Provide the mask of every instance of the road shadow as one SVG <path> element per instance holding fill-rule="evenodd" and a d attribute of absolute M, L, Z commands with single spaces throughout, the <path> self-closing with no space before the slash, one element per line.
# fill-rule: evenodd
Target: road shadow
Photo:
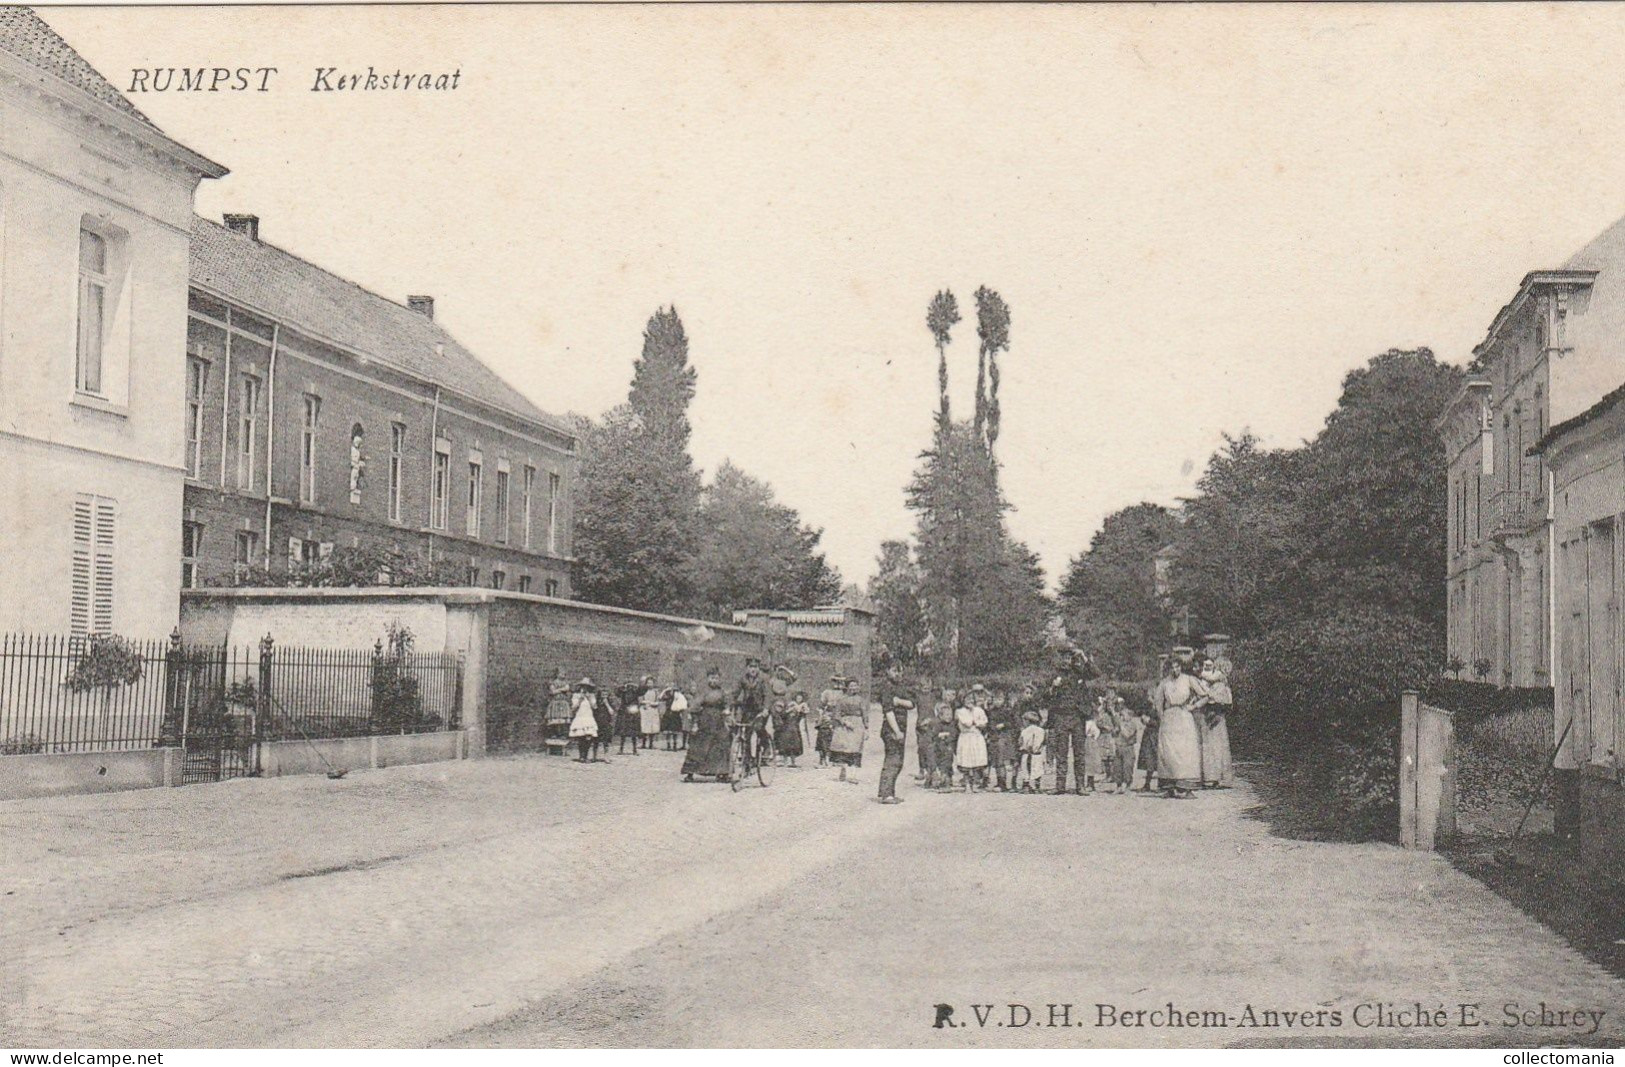
<path fill-rule="evenodd" d="M 1455 867 L 1554 932 L 1581 953 L 1617 978 L 1625 979 L 1625 886 L 1598 875 L 1585 875 L 1572 848 L 1566 848 L 1550 833 L 1526 835 L 1514 843 L 1509 836 L 1463 836 L 1439 851 Z"/>
<path fill-rule="evenodd" d="M 1250 787 L 1258 803 L 1242 811 L 1244 817 L 1264 824 L 1272 835 L 1286 840 L 1339 843 L 1393 842 L 1396 836 L 1395 827 L 1369 818 L 1354 818 L 1338 804 L 1323 776 L 1310 767 L 1296 767 L 1269 760 L 1237 761 L 1235 774 Z"/>

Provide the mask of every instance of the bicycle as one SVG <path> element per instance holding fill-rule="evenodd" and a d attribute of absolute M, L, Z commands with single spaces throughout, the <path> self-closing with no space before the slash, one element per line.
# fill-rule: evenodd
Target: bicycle
<path fill-rule="evenodd" d="M 777 754 L 769 717 L 764 712 L 748 722 L 733 723 L 733 739 L 730 751 L 730 787 L 736 792 L 743 788 L 746 780 L 753 774 L 763 788 L 770 786 L 773 780 L 777 761 Z"/>

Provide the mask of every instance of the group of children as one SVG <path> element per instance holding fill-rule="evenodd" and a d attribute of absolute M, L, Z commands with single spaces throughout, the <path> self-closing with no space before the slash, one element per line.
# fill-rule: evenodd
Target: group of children
<path fill-rule="evenodd" d="M 962 691 L 944 687 L 935 706 L 920 711 L 915 725 L 920 770 L 915 779 L 935 790 L 1041 792 L 1046 773 L 1057 773 L 1049 764 L 1052 701 L 1040 699 L 1036 686 L 1030 683 L 1017 690 L 977 683 Z M 1097 695 L 1092 712 L 1080 718 L 1083 743 L 1076 755 L 1079 792 L 1093 792 L 1101 782 L 1112 792 L 1127 793 L 1132 786 L 1150 716 L 1129 708 L 1120 693 L 1111 690 Z M 1072 724 L 1057 717 L 1056 730 L 1070 733 Z M 1064 783 L 1066 754 L 1062 752 L 1059 780 Z"/>
<path fill-rule="evenodd" d="M 549 683 L 546 721 L 549 734 L 564 736 L 577 747 L 577 762 L 599 762 L 613 741 L 618 741 L 620 754 L 654 748 L 657 738 L 663 738 L 666 751 L 681 751 L 692 728 L 687 696 L 677 687 L 660 688 L 652 676 L 645 676 L 640 682 L 624 684 L 613 690 L 601 691 L 589 676 L 572 685 L 556 670 Z"/>

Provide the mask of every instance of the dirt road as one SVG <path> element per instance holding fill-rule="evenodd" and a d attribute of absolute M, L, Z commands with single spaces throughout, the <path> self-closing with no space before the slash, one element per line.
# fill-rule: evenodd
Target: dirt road
<path fill-rule="evenodd" d="M 394 769 L 342 779 L 290 779 L 0 804 L 0 848 L 4 853 L 0 1044 L 65 1046 L 681 1045 L 1142 1046 L 1332 1042 L 1508 1045 L 1620 1041 L 1625 1031 L 1625 989 L 1550 933 L 1438 859 L 1393 848 L 1281 841 L 1249 815 L 1247 790 L 1207 795 L 1192 804 L 1111 795 L 1085 798 L 929 794 L 912 787 L 896 808 L 872 802 L 876 757 L 854 788 L 813 767 L 782 772 L 770 790 L 679 784 L 674 754 L 657 753 L 590 766 L 540 756 Z M 1484 1025 L 1460 1026 L 1465 1003 Z"/>

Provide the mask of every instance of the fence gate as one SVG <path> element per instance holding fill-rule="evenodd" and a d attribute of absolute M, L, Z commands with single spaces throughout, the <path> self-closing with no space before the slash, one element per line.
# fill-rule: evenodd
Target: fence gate
<path fill-rule="evenodd" d="M 170 707 L 169 722 L 175 726 L 182 751 L 181 783 L 185 784 L 215 782 L 257 774 L 255 728 L 259 689 L 255 683 L 255 666 L 247 656 L 235 655 L 226 647 L 182 647 L 177 643 L 171 648 L 169 660 Z"/>

